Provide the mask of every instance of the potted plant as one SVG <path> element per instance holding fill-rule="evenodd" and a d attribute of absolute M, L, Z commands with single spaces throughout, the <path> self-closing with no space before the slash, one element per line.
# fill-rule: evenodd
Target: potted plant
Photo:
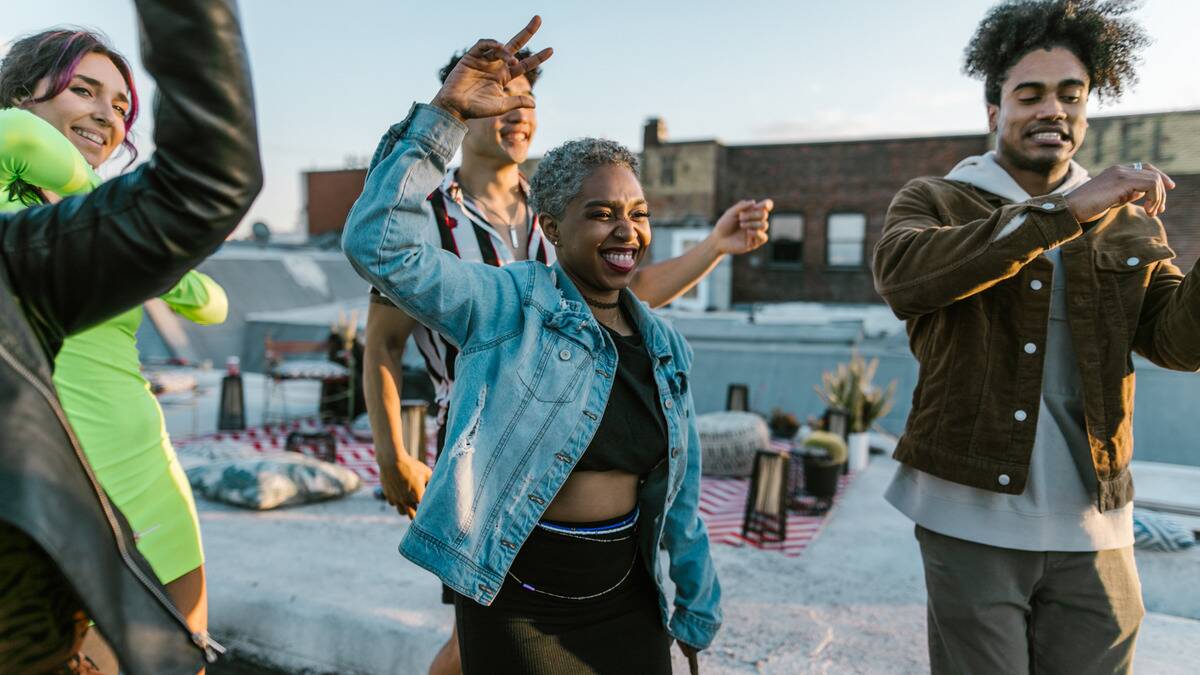
<path fill-rule="evenodd" d="M 816 392 L 829 407 L 844 410 L 848 417 L 848 469 L 853 472 L 866 467 L 869 457 L 869 440 L 868 433 L 875 421 L 889 412 L 893 404 L 896 385 L 895 379 L 883 390 L 872 383 L 879 362 L 877 358 L 867 361 L 855 351 L 849 362 L 839 364 L 834 372 L 823 372 L 821 387 L 815 387 Z"/>
<path fill-rule="evenodd" d="M 795 415 L 787 413 L 777 408 L 772 411 L 768 424 L 771 434 L 777 438 L 789 440 L 793 439 L 800 428 L 800 423 Z"/>
<path fill-rule="evenodd" d="M 848 455 L 846 441 L 839 435 L 824 431 L 814 431 L 804 439 L 805 452 L 803 462 L 804 471 L 805 493 L 821 499 L 830 499 L 836 494 L 839 478 Z"/>

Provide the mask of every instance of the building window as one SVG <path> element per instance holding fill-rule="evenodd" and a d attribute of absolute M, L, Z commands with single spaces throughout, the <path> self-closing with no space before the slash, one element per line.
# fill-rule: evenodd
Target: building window
<path fill-rule="evenodd" d="M 803 214 L 791 213 L 777 213 L 770 216 L 769 239 L 771 243 L 770 262 L 774 263 L 797 264 L 803 261 L 804 219 Z"/>
<path fill-rule="evenodd" d="M 862 267 L 864 256 L 864 246 L 866 230 L 866 219 L 863 213 L 837 213 L 829 215 L 827 231 L 827 267 Z"/>
<path fill-rule="evenodd" d="M 698 311 L 706 311 L 712 303 L 710 299 L 710 287 L 711 275 L 707 275 L 684 294 L 672 301 L 670 307 Z M 671 255 L 676 258 L 703 242 L 711 232 L 711 227 L 707 226 L 700 228 L 686 228 L 668 230 L 672 238 Z"/>
<path fill-rule="evenodd" d="M 662 155 L 660 158 L 660 177 L 659 184 L 665 186 L 673 186 L 675 181 L 676 155 Z"/>

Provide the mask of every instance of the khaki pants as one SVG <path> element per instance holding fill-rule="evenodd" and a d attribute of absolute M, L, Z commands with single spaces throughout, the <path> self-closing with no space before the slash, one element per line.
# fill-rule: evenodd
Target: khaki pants
<path fill-rule="evenodd" d="M 917 526 L 916 533 L 923 559 L 928 595 L 928 638 L 932 673 L 936 675 L 1105 675 L 1131 673 L 1135 642 L 1144 611 L 1132 547 L 1096 552 L 1034 552 L 993 547 L 941 535 Z"/>

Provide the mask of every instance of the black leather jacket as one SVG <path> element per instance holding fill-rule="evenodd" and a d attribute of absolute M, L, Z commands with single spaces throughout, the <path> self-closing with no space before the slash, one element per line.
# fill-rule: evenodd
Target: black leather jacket
<path fill-rule="evenodd" d="M 183 274 L 218 247 L 241 219 L 260 190 L 262 181 L 251 87 L 246 54 L 233 0 L 138 0 L 144 65 L 157 81 L 153 157 L 136 171 L 106 183 L 88 195 L 0 216 L 0 517 L 26 532 L 54 559 L 119 657 L 123 673 L 197 673 L 210 646 L 206 635 L 193 635 L 134 545 L 128 526 L 98 486 L 70 429 L 51 385 L 51 362 L 64 337 L 113 316 L 169 289 Z"/>

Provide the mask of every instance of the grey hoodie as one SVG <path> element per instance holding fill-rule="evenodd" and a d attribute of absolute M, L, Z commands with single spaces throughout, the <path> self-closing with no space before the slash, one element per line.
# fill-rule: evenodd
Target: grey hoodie
<path fill-rule="evenodd" d="M 1094 495 L 1096 480 L 1090 456 L 1082 406 L 1082 387 L 1067 321 L 1065 274 L 1054 274 L 1045 348 L 1042 394 L 1028 482 L 1021 495 L 1000 494 L 953 483 L 902 464 L 885 495 L 890 503 L 922 527 L 952 537 L 1003 548 L 1037 551 L 1094 551 L 1132 546 L 1132 502 L 1119 509 L 1099 512 Z M 994 151 L 962 160 L 945 178 L 974 186 L 1015 203 L 1032 199 L 996 161 Z M 1073 161 L 1066 178 L 1054 193 L 1068 193 L 1091 179 L 1084 168 Z M 1025 219 L 1020 214 L 995 235 L 997 240 L 1011 234 Z M 1057 268 L 1061 262 L 1057 247 L 1043 254 Z"/>

